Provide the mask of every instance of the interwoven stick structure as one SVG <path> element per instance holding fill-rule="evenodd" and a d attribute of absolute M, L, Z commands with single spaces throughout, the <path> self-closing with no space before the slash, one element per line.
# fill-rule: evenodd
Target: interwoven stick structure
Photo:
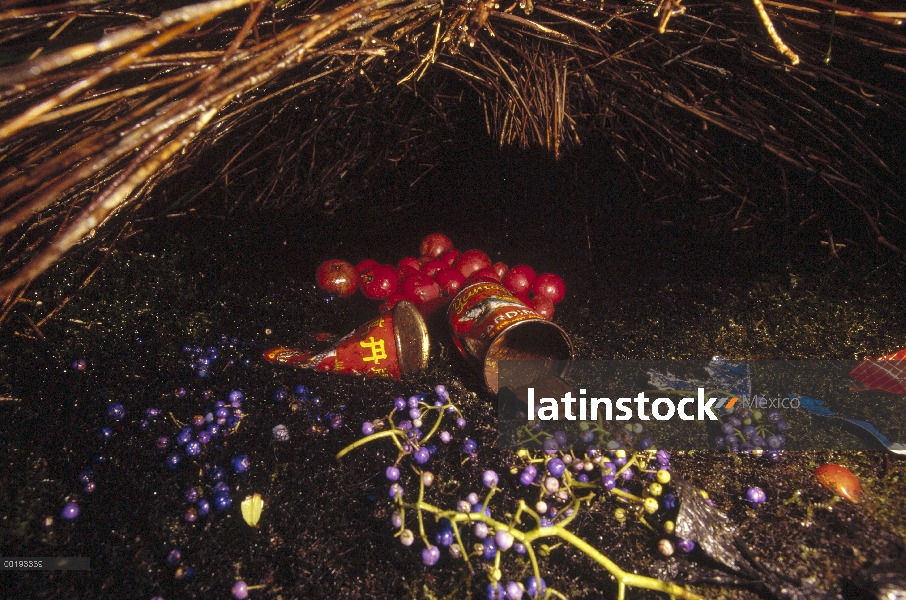
<path fill-rule="evenodd" d="M 868 1 L 849 7 L 830 0 L 792 0 L 788 2 L 584 2 L 565 0 L 505 4 L 478 0 L 357 0 L 352 2 L 219 0 L 169 8 L 158 3 L 82 0 L 42 5 L 6 0 L 0 14 L 0 112 L 0 250 L 5 256 L 0 274 L 0 299 L 6 312 L 27 285 L 73 247 L 106 232 L 119 232 L 160 182 L 211 157 L 207 180 L 180 200 L 185 203 L 213 187 L 254 179 L 256 193 L 245 200 L 273 206 L 309 201 L 349 172 L 361 173 L 407 157 L 429 154 L 457 103 L 478 101 L 490 133 L 505 145 L 544 146 L 557 155 L 593 133 L 611 141 L 616 155 L 635 170 L 642 188 L 657 188 L 659 179 L 693 177 L 703 189 L 751 203 L 732 156 L 718 153 L 727 138 L 762 149 L 780 168 L 809 174 L 832 201 L 863 216 L 877 242 L 900 253 L 889 231 L 902 226 L 903 162 L 880 132 L 903 127 L 906 115 L 906 37 L 901 26 L 906 13 Z"/>

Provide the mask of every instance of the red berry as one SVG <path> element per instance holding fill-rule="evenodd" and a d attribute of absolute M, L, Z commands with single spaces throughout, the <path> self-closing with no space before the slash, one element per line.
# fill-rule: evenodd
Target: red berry
<path fill-rule="evenodd" d="M 342 297 L 348 296 L 354 293 L 358 285 L 358 278 L 356 275 L 355 267 L 350 263 L 339 259 L 331 259 L 324 262 L 317 268 L 316 275 L 317 285 L 324 290 Z"/>
<path fill-rule="evenodd" d="M 527 294 L 531 287 L 532 283 L 536 277 L 535 271 L 530 267 L 526 265 L 517 265 L 510 269 L 502 279 L 504 286 L 512 293 L 516 295 L 523 295 Z"/>
<path fill-rule="evenodd" d="M 438 259 L 434 259 L 426 263 L 422 267 L 422 273 L 430 277 L 434 277 L 438 272 L 449 267 L 446 262 Z"/>
<path fill-rule="evenodd" d="M 422 255 L 428 256 L 435 258 L 454 248 L 452 241 L 445 235 L 438 233 L 434 233 L 425 237 L 421 244 L 420 250 Z"/>
<path fill-rule="evenodd" d="M 502 281 L 508 271 L 508 266 L 502 262 L 497 262 L 492 267 L 497 274 L 500 280 Z"/>
<path fill-rule="evenodd" d="M 417 258 L 411 257 L 406 257 L 399 261 L 397 265 L 397 269 L 405 265 L 412 267 L 415 271 L 419 271 L 421 268 L 421 264 Z"/>
<path fill-rule="evenodd" d="M 434 257 L 424 255 L 420 255 L 417 259 L 421 266 L 435 259 Z"/>
<path fill-rule="evenodd" d="M 409 277 L 404 281 L 401 287 L 400 292 L 406 299 L 417 304 L 422 304 L 440 296 L 440 287 L 434 279 L 426 275 L 420 273 Z"/>
<path fill-rule="evenodd" d="M 514 294 L 514 297 L 519 301 L 524 304 L 528 307 L 533 307 L 533 302 L 527 295 L 523 294 Z"/>
<path fill-rule="evenodd" d="M 565 285 L 562 279 L 556 275 L 547 273 L 538 275 L 532 283 L 531 289 L 535 297 L 541 295 L 547 297 L 555 304 L 561 301 L 565 294 Z"/>
<path fill-rule="evenodd" d="M 355 270 L 357 275 L 361 274 L 362 271 L 369 267 L 380 264 L 378 262 L 372 259 L 365 259 L 356 265 Z"/>
<path fill-rule="evenodd" d="M 398 280 L 398 284 L 405 280 L 409 276 L 416 274 L 420 272 L 419 270 L 414 268 L 408 264 L 403 264 L 398 267 L 396 271 Z"/>
<path fill-rule="evenodd" d="M 547 296 L 539 295 L 532 299 L 530 305 L 539 315 L 548 320 L 552 319 L 554 312 L 554 304 Z"/>
<path fill-rule="evenodd" d="M 452 266 L 455 260 L 460 256 L 461 252 L 456 249 L 451 249 L 443 254 L 438 258 L 446 262 L 448 266 Z"/>
<path fill-rule="evenodd" d="M 361 290 L 366 297 L 373 299 L 384 299 L 397 290 L 398 279 L 396 271 L 391 265 L 375 265 L 364 270 L 359 277 Z"/>
<path fill-rule="evenodd" d="M 477 270 L 469 276 L 466 283 L 469 284 L 480 282 L 495 282 L 499 283 L 500 279 L 495 270 L 490 267 L 484 268 Z"/>
<path fill-rule="evenodd" d="M 453 263 L 453 267 L 458 269 L 467 278 L 475 272 L 481 269 L 492 266 L 490 259 L 484 252 L 476 249 L 472 249 L 465 252 L 458 257 Z"/>
<path fill-rule="evenodd" d="M 382 313 L 386 312 L 395 307 L 397 303 L 401 301 L 406 299 L 403 295 L 395 292 L 388 296 L 380 308 L 380 312 Z"/>
<path fill-rule="evenodd" d="M 452 296 L 462 287 L 466 280 L 460 271 L 452 268 L 446 268 L 436 273 L 435 280 L 441 288 L 442 294 Z"/>

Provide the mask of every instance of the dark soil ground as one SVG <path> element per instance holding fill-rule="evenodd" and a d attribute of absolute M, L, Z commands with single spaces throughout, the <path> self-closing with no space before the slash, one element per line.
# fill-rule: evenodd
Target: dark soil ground
<path fill-rule="evenodd" d="M 906 347 L 906 268 L 891 255 L 852 243 L 835 259 L 816 234 L 793 227 L 764 225 L 743 234 L 704 224 L 674 207 L 670 223 L 654 207 L 635 205 L 632 184 L 594 160 L 553 164 L 546 157 L 469 149 L 419 183 L 396 211 L 377 200 L 350 205 L 333 215 L 224 213 L 212 208 L 142 222 L 143 232 L 118 243 L 87 287 L 75 293 L 79 283 L 102 259 L 104 251 L 76 253 L 35 283 L 0 332 L 0 556 L 90 556 L 91 572 L 0 572 L 0 598 L 226 598 L 239 577 L 253 587 L 250 598 L 483 597 L 487 579 L 479 560 L 474 573 L 445 555 L 433 569 L 422 566 L 420 542 L 406 549 L 393 536 L 384 470 L 396 455 L 386 439 L 354 452 L 340 464 L 333 455 L 360 436 L 360 423 L 388 414 L 394 397 L 446 384 L 469 423 L 429 463 L 437 478 L 431 502 L 448 507 L 480 486 L 480 472 L 490 467 L 504 473 L 502 507 L 511 502 L 516 480 L 504 468 L 509 457 L 495 446 L 495 400 L 436 327 L 429 369 L 407 382 L 377 381 L 278 368 L 260 359 L 263 349 L 276 345 L 313 347 L 318 333 L 345 333 L 376 314 L 377 306 L 361 297 L 329 300 L 313 286 L 314 267 L 327 257 L 392 262 L 415 253 L 424 234 L 445 231 L 460 248 L 480 247 L 497 259 L 563 275 L 568 295 L 555 314 L 582 359 L 707 359 L 716 354 L 735 359 L 861 359 Z M 698 452 L 675 455 L 675 473 L 708 491 L 763 561 L 792 576 L 811 578 L 824 590 L 837 590 L 862 567 L 899 556 L 906 541 L 906 463 L 884 452 L 792 452 L 777 466 L 751 457 Z M 659 536 L 633 520 L 617 524 L 612 500 L 598 500 L 582 512 L 572 529 L 626 570 L 681 582 L 712 568 L 699 552 L 665 559 L 655 550 Z M 243 391 L 245 416 L 236 432 L 170 471 L 155 443 L 235 389 Z M 547 583 L 571 598 L 615 597 L 616 588 L 608 574 L 574 548 L 555 546 L 541 562 Z M 200 485 L 211 498 L 206 470 L 244 452 L 252 461 L 248 473 L 228 476 L 234 506 L 187 524 L 185 490 Z M 827 461 L 845 465 L 861 480 L 863 503 L 835 502 L 812 472 Z M 222 352 L 207 378 L 196 377 L 182 348 L 186 345 L 217 346 Z M 238 511 L 241 498 L 257 491 L 266 501 L 259 529 L 247 526 Z M 276 389 L 307 385 L 321 400 L 321 407 L 271 400 Z M 696 586 L 705 597 L 757 598 L 749 587 Z M 505 581 L 530 575 L 526 561 L 510 555 L 501 564 Z M 755 511 L 742 497 L 753 484 L 765 488 L 769 500 Z M 463 462 L 459 446 L 466 435 L 479 442 L 478 460 Z M 892 440 L 906 443 L 906 429 L 895 420 L 879 424 Z M 104 413 L 112 400 L 126 405 L 126 419 L 110 423 Z M 82 514 L 70 523 L 59 516 L 67 500 L 78 501 Z M 90 464 L 97 490 L 87 495 L 77 476 Z M 41 337 L 30 327 L 74 292 L 72 300 L 40 327 Z M 291 430 L 288 443 L 273 442 L 270 429 L 281 422 Z M 330 412 L 343 414 L 345 424 L 333 431 L 318 418 Z M 143 430 L 139 424 L 148 406 L 163 413 Z M 172 567 L 165 559 L 174 548 L 182 551 L 182 563 Z M 115 433 L 103 443 L 96 432 L 107 424 Z M 665 597 L 632 589 L 630 598 Z M 84 372 L 71 367 L 80 357 L 88 362 Z"/>

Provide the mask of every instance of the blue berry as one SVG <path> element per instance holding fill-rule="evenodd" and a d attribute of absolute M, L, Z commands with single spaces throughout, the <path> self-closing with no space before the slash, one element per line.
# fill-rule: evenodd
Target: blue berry
<path fill-rule="evenodd" d="M 540 581 L 536 579 L 534 574 L 527 579 L 525 586 L 526 590 L 530 596 L 534 597 L 539 595 L 543 597 L 546 591 L 546 583 L 544 579 L 540 577 Z"/>
<path fill-rule="evenodd" d="M 209 425 L 208 426 L 206 430 L 213 437 L 217 437 L 217 436 L 220 432 L 220 426 L 216 424 L 213 423 Z"/>
<path fill-rule="evenodd" d="M 788 430 L 788 424 L 784 421 L 778 421 L 775 426 L 778 432 L 784 432 Z"/>
<path fill-rule="evenodd" d="M 177 468 L 182 459 L 178 453 L 174 452 L 169 455 L 166 460 L 167 467 L 172 470 Z"/>
<path fill-rule="evenodd" d="M 580 440 L 584 443 L 591 443 L 595 439 L 595 435 L 594 431 L 590 430 L 584 430 L 580 435 Z M 514 581 L 510 583 L 515 583 Z"/>
<path fill-rule="evenodd" d="M 204 430 L 198 433 L 197 438 L 198 442 L 202 444 L 208 444 L 211 440 L 211 435 L 208 431 Z"/>
<path fill-rule="evenodd" d="M 214 414 L 216 418 L 228 418 L 231 414 L 230 410 L 226 406 L 222 406 L 217 408 Z"/>
<path fill-rule="evenodd" d="M 675 547 L 684 553 L 689 553 L 693 551 L 695 547 L 695 543 L 693 540 L 679 539 L 678 540 Z"/>
<path fill-rule="evenodd" d="M 487 600 L 506 600 L 506 592 L 504 587 L 499 583 L 489 583 L 486 588 L 486 596 Z"/>
<path fill-rule="evenodd" d="M 102 441 L 107 441 L 111 439 L 113 435 L 113 431 L 110 427 L 105 427 L 99 430 L 99 434 Z"/>
<path fill-rule="evenodd" d="M 493 560 L 496 555 L 498 550 L 496 542 L 494 538 L 489 536 L 482 541 L 483 547 L 483 555 L 486 560 Z"/>
<path fill-rule="evenodd" d="M 235 402 L 239 401 L 240 402 L 243 400 L 244 396 L 242 392 L 238 390 L 234 390 L 229 393 L 228 398 L 231 402 Z"/>
<path fill-rule="evenodd" d="M 125 407 L 120 403 L 110 403 L 107 408 L 107 416 L 113 419 L 117 420 L 121 420 L 125 415 Z"/>
<path fill-rule="evenodd" d="M 491 470 L 485 470 L 482 475 L 482 481 L 485 487 L 492 488 L 498 485 L 499 479 L 498 475 L 495 471 Z"/>
<path fill-rule="evenodd" d="M 184 495 L 187 501 L 191 503 L 196 503 L 199 499 L 199 492 L 197 488 L 194 487 L 187 489 Z"/>
<path fill-rule="evenodd" d="M 558 431 L 554 433 L 553 437 L 557 442 L 560 447 L 566 446 L 568 441 L 567 434 L 563 431 Z"/>
<path fill-rule="evenodd" d="M 163 436 L 157 439 L 156 443 L 156 447 L 159 449 L 166 449 L 169 445 L 169 440 L 167 437 Z"/>
<path fill-rule="evenodd" d="M 439 561 L 440 557 L 440 550 L 435 546 L 431 545 L 426 548 L 422 551 L 422 559 L 423 563 L 427 566 L 433 566 Z"/>
<path fill-rule="evenodd" d="M 652 439 L 645 437 L 647 438 L 642 438 L 640 441 L 640 449 L 643 450 L 648 450 L 654 443 Z"/>
<path fill-rule="evenodd" d="M 769 435 L 765 440 L 767 447 L 775 450 L 780 448 L 782 444 L 779 436 L 773 435 Z"/>
<path fill-rule="evenodd" d="M 515 542 L 513 548 L 517 554 L 522 555 L 528 554 L 527 553 L 527 549 L 525 545 L 519 542 Z"/>
<path fill-rule="evenodd" d="M 73 369 L 79 371 L 84 371 L 87 367 L 87 361 L 84 359 L 77 359 L 73 361 L 72 366 Z"/>
<path fill-rule="evenodd" d="M 566 465 L 561 459 L 557 458 L 553 458 L 548 462 L 547 467 L 548 470 L 551 475 L 558 478 L 563 475 L 566 469 Z"/>
<path fill-rule="evenodd" d="M 191 428 L 185 427 L 177 434 L 176 438 L 176 442 L 178 446 L 183 446 L 189 442 L 192 438 L 192 433 Z"/>
<path fill-rule="evenodd" d="M 467 438 L 463 445 L 463 452 L 471 455 L 477 453 L 478 445 L 474 440 Z"/>
<path fill-rule="evenodd" d="M 78 505 L 74 502 L 70 502 L 65 504 L 61 512 L 61 516 L 67 520 L 73 520 L 77 518 L 79 514 L 80 510 Z"/>
<path fill-rule="evenodd" d="M 439 546 L 444 547 L 449 547 L 453 543 L 455 539 L 455 535 L 453 529 L 448 527 L 439 531 L 438 532 L 435 537 L 435 541 Z"/>
<path fill-rule="evenodd" d="M 194 440 L 187 443 L 185 449 L 187 455 L 192 456 L 196 456 L 200 454 L 202 450 L 201 442 Z"/>
<path fill-rule="evenodd" d="M 215 467 L 209 471 L 209 478 L 212 483 L 215 484 L 223 481 L 226 475 L 225 470 L 221 467 Z"/>
<path fill-rule="evenodd" d="M 590 480 L 589 479 L 588 475 L 584 473 L 577 475 L 577 481 L 578 481 L 582 483 L 586 483 Z"/>
<path fill-rule="evenodd" d="M 425 464 L 430 458 L 430 452 L 425 447 L 421 447 L 416 450 L 413 456 L 415 460 L 418 464 Z"/>
<path fill-rule="evenodd" d="M 616 484 L 614 475 L 606 475 L 602 477 L 602 487 L 607 491 L 613 490 Z"/>
<path fill-rule="evenodd" d="M 248 455 L 240 455 L 233 458 L 232 463 L 233 468 L 236 472 L 240 474 L 246 472 L 250 466 L 250 461 Z"/>
<path fill-rule="evenodd" d="M 768 412 L 767 417 L 768 421 L 776 424 L 782 420 L 782 416 L 780 412 L 776 410 L 772 410 Z"/>
<path fill-rule="evenodd" d="M 668 511 L 674 510 L 677 506 L 677 497 L 671 493 L 664 496 L 663 500 L 663 504 L 664 508 Z"/>
<path fill-rule="evenodd" d="M 367 436 L 373 434 L 375 430 L 373 425 L 371 421 L 367 421 L 362 424 L 361 429 L 362 433 Z"/>
<path fill-rule="evenodd" d="M 210 511 L 210 505 L 209 501 L 205 499 L 200 499 L 197 505 L 197 511 L 199 516 L 206 516 Z"/>
<path fill-rule="evenodd" d="M 525 486 L 531 485 L 537 475 L 537 469 L 532 465 L 527 465 L 520 475 L 520 483 Z"/>
<path fill-rule="evenodd" d="M 174 549 L 167 555 L 166 562 L 171 565 L 175 565 L 179 563 L 182 557 L 181 551 L 177 549 Z"/>
<path fill-rule="evenodd" d="M 747 425 L 749 426 L 744 427 L 742 431 L 743 435 L 746 439 L 751 439 L 757 435 L 757 431 L 755 427 L 751 425 Z"/>
<path fill-rule="evenodd" d="M 222 493 L 214 497 L 214 506 L 217 510 L 222 511 L 227 509 L 232 505 L 232 501 L 229 495 L 225 493 Z"/>
<path fill-rule="evenodd" d="M 284 389 L 279 389 L 274 392 L 273 397 L 273 401 L 276 403 L 281 403 L 285 401 L 288 397 L 288 392 Z"/>

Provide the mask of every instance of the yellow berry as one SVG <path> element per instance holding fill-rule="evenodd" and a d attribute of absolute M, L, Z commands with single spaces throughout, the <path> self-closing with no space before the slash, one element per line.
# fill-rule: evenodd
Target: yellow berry
<path fill-rule="evenodd" d="M 659 505 L 657 500 L 653 497 L 649 497 L 644 500 L 643 506 L 645 511 L 649 514 L 653 514 L 658 511 Z"/>
<path fill-rule="evenodd" d="M 623 449 L 617 449 L 615 453 L 615 457 L 618 458 L 626 458 L 626 451 Z"/>
<path fill-rule="evenodd" d="M 627 517 L 625 509 L 621 508 L 617 508 L 614 512 L 614 516 L 616 520 L 620 523 L 624 523 L 626 521 Z"/>
<path fill-rule="evenodd" d="M 663 491 L 662 484 L 655 482 L 649 485 L 649 491 L 651 495 L 656 497 L 661 495 Z"/>
<path fill-rule="evenodd" d="M 664 530 L 668 535 L 672 535 L 674 533 L 675 529 L 675 523 L 672 521 L 666 521 L 664 524 Z"/>
<path fill-rule="evenodd" d="M 656 479 L 659 484 L 665 485 L 671 481 L 671 475 L 669 471 L 661 469 L 657 471 L 656 475 Z"/>

